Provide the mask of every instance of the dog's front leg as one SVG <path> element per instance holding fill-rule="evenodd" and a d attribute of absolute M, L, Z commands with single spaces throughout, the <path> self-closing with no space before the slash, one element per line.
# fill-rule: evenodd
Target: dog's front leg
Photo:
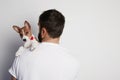
<path fill-rule="evenodd" d="M 23 46 L 20 46 L 18 50 L 15 55 L 16 56 L 18 56 L 24 53 L 24 49 L 25 50 Z"/>
<path fill-rule="evenodd" d="M 33 40 L 31 46 L 30 50 L 33 51 L 39 44 L 40 43 L 35 40 Z"/>

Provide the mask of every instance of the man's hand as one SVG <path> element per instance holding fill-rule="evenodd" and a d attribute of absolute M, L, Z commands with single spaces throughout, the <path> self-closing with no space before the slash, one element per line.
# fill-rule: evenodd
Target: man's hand
<path fill-rule="evenodd" d="M 18 80 L 16 78 L 12 76 L 11 79 L 12 80 Z"/>

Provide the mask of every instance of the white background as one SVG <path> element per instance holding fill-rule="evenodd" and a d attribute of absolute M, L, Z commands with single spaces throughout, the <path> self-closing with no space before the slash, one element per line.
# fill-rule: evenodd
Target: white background
<path fill-rule="evenodd" d="M 21 45 L 22 41 L 18 35 L 12 28 L 12 26 L 16 24 L 17 25 L 22 26 L 24 21 L 24 20 L 28 20 L 31 23 L 33 32 L 37 37 L 38 29 L 38 25 L 37 27 L 38 19 L 39 15 L 45 10 L 54 8 L 58 10 L 64 14 L 66 18 L 66 23 L 65 27 L 64 32 L 61 39 L 61 44 L 68 48 L 72 52 L 71 54 L 79 60 L 81 66 L 80 69 L 79 80 L 120 80 L 120 0 L 0 0 L 0 80 L 9 80 L 10 76 L 8 72 L 9 67 L 11 66 L 14 59 L 14 55 L 20 45 Z"/>

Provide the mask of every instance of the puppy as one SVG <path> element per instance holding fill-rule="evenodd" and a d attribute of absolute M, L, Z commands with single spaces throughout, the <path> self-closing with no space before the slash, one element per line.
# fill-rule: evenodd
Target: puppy
<path fill-rule="evenodd" d="M 31 28 L 31 26 L 27 20 L 26 22 L 25 20 L 24 25 L 21 29 L 19 26 L 14 25 L 13 28 L 18 34 L 19 32 L 19 34 L 21 38 L 24 42 L 24 46 L 21 46 L 16 53 L 16 56 L 20 55 L 22 53 L 24 53 L 22 52 L 26 49 L 30 49 L 28 50 L 33 51 L 39 44 L 39 43 L 36 39 L 32 33 Z"/>

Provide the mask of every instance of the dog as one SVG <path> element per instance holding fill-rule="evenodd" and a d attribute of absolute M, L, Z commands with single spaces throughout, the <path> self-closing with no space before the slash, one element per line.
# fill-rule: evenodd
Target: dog
<path fill-rule="evenodd" d="M 22 54 L 25 49 L 30 49 L 28 50 L 33 51 L 39 44 L 39 43 L 35 37 L 32 33 L 31 28 L 31 26 L 27 20 L 26 22 L 25 20 L 24 25 L 21 29 L 19 26 L 14 25 L 13 28 L 18 34 L 19 32 L 19 34 L 21 38 L 24 42 L 24 45 L 20 47 L 16 53 L 16 57 L 17 56 L 21 55 L 21 52 Z"/>

